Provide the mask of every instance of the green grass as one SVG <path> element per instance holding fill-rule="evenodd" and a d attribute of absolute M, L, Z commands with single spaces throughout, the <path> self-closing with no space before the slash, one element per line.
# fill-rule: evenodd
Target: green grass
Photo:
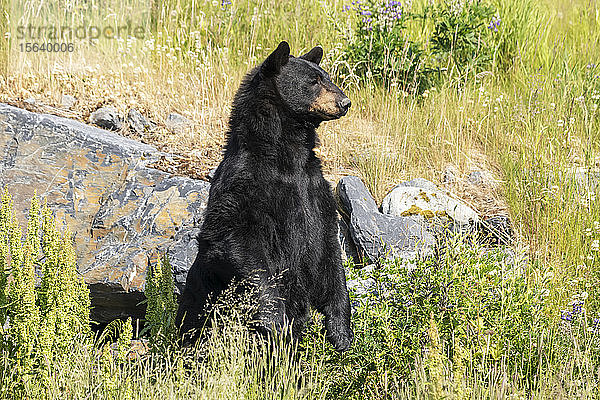
<path fill-rule="evenodd" d="M 508 291 L 519 299 L 544 285 L 544 307 L 527 328 L 513 329 L 513 313 L 493 314 L 494 341 L 458 342 L 461 351 L 455 356 L 457 330 L 479 323 L 474 313 L 451 326 L 430 303 L 405 315 L 406 324 L 395 324 L 390 307 L 375 307 L 354 317 L 358 341 L 351 352 L 340 357 L 331 351 L 317 332 L 310 333 L 294 363 L 288 363 L 289 345 L 283 343 L 272 357 L 240 326 L 234 324 L 208 345 L 210 356 L 200 363 L 185 351 L 166 358 L 134 359 L 119 367 L 107 361 L 117 389 L 103 381 L 101 352 L 88 340 L 74 346 L 73 356 L 54 366 L 49 394 L 55 398 L 128 398 L 127 390 L 139 398 L 263 398 L 278 387 L 276 398 L 343 398 L 351 393 L 357 398 L 598 398 L 600 384 L 597 339 L 592 320 L 600 317 L 600 202 L 597 184 L 585 185 L 575 171 L 599 172 L 600 34 L 600 5 L 589 0 L 494 0 L 502 18 L 501 55 L 487 73 L 441 82 L 418 99 L 369 84 L 360 86 L 352 75 L 341 76 L 343 33 L 349 26 L 341 7 L 347 3 L 330 0 L 290 2 L 235 1 L 224 10 L 218 2 L 179 0 L 154 3 L 154 8 L 135 0 L 109 2 L 109 19 L 93 0 L 73 14 L 73 21 L 102 24 L 106 21 L 123 22 L 127 16 L 146 27 L 154 39 L 121 44 L 104 40 L 94 45 L 82 44 L 76 56 L 22 54 L 15 50 L 0 55 L 0 101 L 37 97 L 52 106 L 59 104 L 61 94 L 74 94 L 79 100 L 72 114 L 84 120 L 97 105 L 111 102 L 124 112 L 135 106 L 160 123 L 171 110 L 183 113 L 197 121 L 194 132 L 171 134 L 165 130 L 140 138 L 179 155 L 196 171 L 207 171 L 219 161 L 231 100 L 242 76 L 282 40 L 288 40 L 295 55 L 319 43 L 326 49 L 325 66 L 354 102 L 349 116 L 319 128 L 322 144 L 319 150 L 327 176 L 333 181 L 345 174 L 356 174 L 364 180 L 378 201 L 400 180 L 421 176 L 438 183 L 444 166 L 454 164 L 462 174 L 483 166 L 502 182 L 499 189 L 490 194 L 499 201 L 491 208 L 483 200 L 474 204 L 487 214 L 507 209 L 516 228 L 525 257 L 524 280 Z M 23 10 L 42 10 L 36 15 L 24 11 L 25 21 L 64 21 L 49 1 L 23 1 Z M 445 271 L 461 271 L 460 281 L 473 286 L 478 271 L 464 266 L 495 263 L 463 249 L 464 260 Z M 523 359 L 505 347 L 492 357 L 489 346 L 503 340 L 519 344 L 536 372 L 524 371 Z M 561 319 L 561 312 L 585 296 L 585 318 L 570 324 Z M 413 24 L 405 32 L 410 38 L 428 42 L 432 26 Z M 423 340 L 386 349 L 386 340 L 406 340 L 406 329 L 415 329 L 410 338 Z M 483 295 L 476 291 L 455 298 L 469 310 L 481 310 L 467 302 Z M 5 358 L 2 370 L 3 385 L 10 381 L 10 369 Z M 407 272 L 389 267 L 395 276 L 408 277 Z"/>
<path fill-rule="evenodd" d="M 587 324 L 591 320 L 581 313 L 572 323 L 555 324 L 547 306 L 552 274 L 542 264 L 531 265 L 524 254 L 511 255 L 506 250 L 484 251 L 481 247 L 457 240 L 451 243 L 435 266 L 429 262 L 387 263 L 380 269 L 368 273 L 348 265 L 350 278 L 374 278 L 376 291 L 351 292 L 354 314 L 355 345 L 348 353 L 334 352 L 323 336 L 319 316 L 315 314 L 304 340 L 297 344 L 278 335 L 271 346 L 248 330 L 248 319 L 255 308 L 250 295 L 240 297 L 230 290 L 216 306 L 213 321 L 204 341 L 194 348 L 178 350 L 173 348 L 142 354 L 127 351 L 132 328 L 129 321 L 108 327 L 109 335 L 96 340 L 85 334 L 74 339 L 66 357 L 59 357 L 47 368 L 43 380 L 18 378 L 6 353 L 0 361 L 0 397 L 5 398 L 23 398 L 174 399 L 411 399 L 597 398 L 597 369 L 600 346 L 600 332 Z"/>

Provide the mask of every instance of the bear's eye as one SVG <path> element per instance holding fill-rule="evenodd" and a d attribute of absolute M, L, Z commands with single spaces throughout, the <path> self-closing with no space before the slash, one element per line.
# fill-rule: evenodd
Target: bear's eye
<path fill-rule="evenodd" d="M 315 85 L 319 83 L 319 81 L 320 81 L 318 77 L 314 77 L 316 78 L 311 79 L 310 83 L 311 85 Z"/>

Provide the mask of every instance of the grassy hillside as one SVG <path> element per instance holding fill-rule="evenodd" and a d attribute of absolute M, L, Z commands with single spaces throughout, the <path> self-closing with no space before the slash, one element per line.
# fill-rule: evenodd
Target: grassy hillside
<path fill-rule="evenodd" d="M 431 52 L 436 18 L 408 19 L 400 35 L 403 40 L 423 44 L 423 57 L 444 69 L 425 91 L 409 91 L 404 86 L 359 75 L 359 64 L 352 64 L 343 53 L 360 23 L 344 1 L 212 1 L 173 0 L 151 3 L 135 0 L 100 2 L 53 2 L 41 0 L 4 3 L 9 27 L 54 24 L 107 26 L 131 23 L 144 28 L 145 38 L 81 40 L 73 53 L 21 53 L 15 30 L 0 48 L 10 47 L 7 58 L 0 57 L 0 100 L 32 107 L 22 100 L 36 98 L 38 109 L 87 120 L 90 113 L 102 104 L 113 104 L 125 114 L 133 106 L 158 123 L 159 128 L 140 137 L 129 131 L 122 132 L 179 155 L 176 163 L 162 167 L 201 178 L 219 162 L 232 97 L 243 75 L 285 39 L 297 55 L 319 43 L 325 50 L 324 67 L 352 100 L 351 113 L 338 121 L 325 123 L 319 129 L 325 172 L 332 181 L 348 173 L 362 177 L 378 201 L 399 181 L 420 176 L 439 182 L 445 165 L 454 164 L 462 174 L 483 167 L 502 183 L 482 194 L 468 187 L 454 187 L 456 194 L 471 201 L 483 214 L 509 213 L 518 233 L 524 265 L 513 273 L 523 278 L 518 283 L 509 279 L 512 290 L 491 304 L 488 294 L 506 281 L 489 280 L 485 265 L 507 265 L 506 260 L 492 261 L 462 249 L 455 264 L 449 263 L 447 272 L 463 278 L 466 291 L 454 294 L 460 317 L 427 299 L 418 310 L 371 307 L 356 315 L 357 343 L 350 355 L 337 356 L 311 334 L 300 365 L 262 372 L 279 384 L 305 376 L 311 390 L 285 386 L 279 398 L 345 398 L 353 386 L 366 388 L 352 393 L 355 398 L 444 398 L 595 398 L 600 391 L 598 349 L 600 307 L 600 200 L 598 196 L 599 159 L 600 47 L 600 7 L 595 0 L 489 0 L 501 22 L 491 39 L 490 61 L 480 67 L 456 62 L 453 54 L 437 62 Z M 140 397 L 260 398 L 265 380 L 248 379 L 244 365 L 259 366 L 262 355 L 238 341 L 235 348 L 215 343 L 215 366 L 221 356 L 229 362 L 224 369 L 192 363 L 200 392 L 185 392 L 174 366 L 127 366 L 132 388 Z M 76 382 L 80 390 L 94 386 L 94 352 L 85 346 L 65 369 L 81 377 L 63 382 Z M 192 130 L 171 134 L 162 123 L 173 110 L 196 121 Z M 74 95 L 79 100 L 71 111 L 59 107 L 62 94 Z M 424 13 L 429 2 L 415 1 L 404 12 Z M 450 285 L 437 287 L 442 291 L 457 284 L 441 275 L 429 278 Z M 492 349 L 492 343 L 505 341 L 520 350 Z M 200 393 L 205 382 L 220 383 L 215 392 Z M 240 397 L 230 390 L 251 383 Z M 535 320 L 521 313 L 535 307 Z M 406 329 L 412 324 L 420 325 L 407 337 Z M 408 274 L 387 266 L 401 277 Z M 458 335 L 459 326 L 472 327 Z M 457 347 L 456 338 L 468 340 Z M 407 324 L 386 324 L 403 319 Z M 399 348 L 412 348 L 409 356 Z M 222 339 L 239 341 L 236 335 Z M 495 314 L 484 314 L 488 306 Z"/>

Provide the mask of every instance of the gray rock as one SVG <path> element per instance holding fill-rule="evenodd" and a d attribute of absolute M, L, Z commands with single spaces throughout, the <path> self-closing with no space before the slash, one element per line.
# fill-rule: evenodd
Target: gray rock
<path fill-rule="evenodd" d="M 76 99 L 74 96 L 70 95 L 62 95 L 61 100 L 61 106 L 67 108 L 71 108 L 75 105 L 76 101 Z"/>
<path fill-rule="evenodd" d="M 113 319 L 127 316 L 144 317 L 144 306 L 139 304 L 144 298 L 145 273 L 154 255 L 168 253 L 174 272 L 177 289 L 181 290 L 197 249 L 196 238 L 208 197 L 209 186 L 207 182 L 176 176 L 147 167 L 164 155 L 154 147 L 75 121 L 55 116 L 34 113 L 0 103 L 0 151 L 5 157 L 0 163 L 0 185 L 11 193 L 17 213 L 24 225 L 23 211 L 27 209 L 34 191 L 46 200 L 60 222 L 64 220 L 74 234 L 74 244 L 77 257 L 78 268 L 91 290 L 92 318 L 99 322 L 107 322 Z"/>
<path fill-rule="evenodd" d="M 209 171 L 207 175 L 207 179 L 210 181 L 212 181 L 216 172 L 217 168 L 217 166 Z"/>
<path fill-rule="evenodd" d="M 90 115 L 90 122 L 102 128 L 109 130 L 117 131 L 121 129 L 123 125 L 123 117 L 119 113 L 117 109 L 111 106 L 106 106 L 98 109 Z"/>
<path fill-rule="evenodd" d="M 352 176 L 345 176 L 339 182 L 337 188 L 342 214 L 348 218 L 350 233 L 360 256 L 376 262 L 381 259 L 402 258 L 410 259 L 419 256 L 428 256 L 432 255 L 436 245 L 435 237 L 423 226 L 422 221 L 413 216 L 406 217 L 381 214 L 378 210 L 374 200 L 360 179 Z"/>
<path fill-rule="evenodd" d="M 377 282 L 374 278 L 366 278 L 362 279 L 358 278 L 356 279 L 352 279 L 347 281 L 347 288 L 352 291 L 358 296 L 363 296 L 368 295 L 368 293 L 372 291 L 376 288 Z"/>
<path fill-rule="evenodd" d="M 458 177 L 459 173 L 458 169 L 452 165 L 448 165 L 444 170 L 442 176 L 442 183 L 447 184 L 451 184 L 456 182 Z"/>
<path fill-rule="evenodd" d="M 356 275 L 356 276 L 347 280 L 347 286 L 348 290 L 361 300 L 365 297 L 372 293 L 376 290 L 377 282 L 372 276 L 375 268 L 375 264 L 370 264 L 360 269 L 358 273 L 354 272 L 347 275 Z"/>
<path fill-rule="evenodd" d="M 356 211 L 373 212 L 378 212 L 377 206 L 373 198 L 360 178 L 353 176 L 345 176 L 339 180 L 336 190 L 342 207 L 342 211 L 345 211 L 347 216 Z"/>
<path fill-rule="evenodd" d="M 459 225 L 470 225 L 479 222 L 480 218 L 477 212 L 463 202 L 453 198 L 444 193 L 434 184 L 422 178 L 418 178 L 410 181 L 400 183 L 383 199 L 382 206 L 382 213 L 397 216 L 404 216 L 419 215 L 429 219 L 436 217 L 448 217 L 454 222 Z"/>
<path fill-rule="evenodd" d="M 130 109 L 128 113 L 127 120 L 130 128 L 135 132 L 139 134 L 142 134 L 151 130 L 154 128 L 154 124 L 144 117 L 138 110 L 134 109 Z"/>
<path fill-rule="evenodd" d="M 468 178 L 468 182 L 475 185 L 479 185 L 483 184 L 484 180 L 482 171 L 476 170 L 478 171 L 473 171 L 469 174 Z"/>
<path fill-rule="evenodd" d="M 360 260 L 357 250 L 351 235 L 350 228 L 344 218 L 339 218 L 338 222 L 339 224 L 339 228 L 338 233 L 341 250 L 342 260 L 345 262 L 351 259 L 355 262 L 359 262 Z"/>
<path fill-rule="evenodd" d="M 498 185 L 497 181 L 489 171 L 481 170 L 475 170 L 469 174 L 467 179 L 470 184 L 475 185 L 485 185 L 494 187 Z"/>
<path fill-rule="evenodd" d="M 168 130 L 175 133 L 184 131 L 190 129 L 193 125 L 193 121 L 177 113 L 172 113 L 168 115 L 168 116 L 165 122 L 165 126 L 166 126 Z"/>
<path fill-rule="evenodd" d="M 194 262 L 198 252 L 198 236 L 200 232 L 200 228 L 193 228 L 189 229 L 180 229 L 175 236 L 173 241 L 167 248 L 167 252 L 173 272 L 175 281 L 175 290 L 178 295 L 182 293 L 185 286 L 188 271 Z M 194 225 L 199 226 L 201 221 L 197 221 Z"/>
<path fill-rule="evenodd" d="M 553 186 L 560 187 L 568 187 L 570 191 L 571 188 L 581 195 L 587 196 L 589 192 L 593 192 L 600 188 L 600 168 L 596 167 L 576 166 L 572 166 L 564 169 L 548 170 L 549 169 L 542 170 L 524 169 L 523 174 L 523 179 L 529 182 L 536 182 L 537 186 L 545 187 L 545 190 L 552 191 Z"/>

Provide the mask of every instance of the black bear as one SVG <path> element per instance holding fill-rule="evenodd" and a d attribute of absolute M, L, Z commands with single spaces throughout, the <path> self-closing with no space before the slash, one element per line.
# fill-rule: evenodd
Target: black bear
<path fill-rule="evenodd" d="M 337 119 L 345 115 L 351 103 L 347 96 L 331 81 L 329 75 L 318 65 L 323 55 L 323 49 L 317 46 L 303 56 L 292 57 L 287 42 L 281 42 L 275 51 L 260 65 L 249 72 L 243 80 L 234 98 L 224 156 L 213 177 L 208 203 L 200 233 L 198 255 L 189 272 L 177 315 L 177 324 L 184 333 L 202 327 L 205 320 L 204 309 L 208 299 L 213 298 L 223 291 L 234 278 L 238 281 L 252 279 L 258 292 L 258 329 L 267 332 L 290 324 L 295 338 L 300 336 L 309 317 L 309 306 L 323 314 L 327 338 L 338 351 L 349 349 L 353 339 L 350 323 L 350 307 L 344 271 L 341 261 L 336 206 L 330 186 L 323 176 L 320 161 L 313 150 L 318 142 L 316 129 L 322 121 Z"/>

